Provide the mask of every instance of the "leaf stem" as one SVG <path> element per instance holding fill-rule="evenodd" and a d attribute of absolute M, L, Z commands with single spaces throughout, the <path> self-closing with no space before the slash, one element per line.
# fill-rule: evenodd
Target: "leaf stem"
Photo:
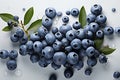
<path fill-rule="evenodd" d="M 23 29 L 24 33 L 25 32 L 28 37 L 29 35 L 27 30 L 25 30 L 24 25 L 21 19 L 19 26 Z"/>

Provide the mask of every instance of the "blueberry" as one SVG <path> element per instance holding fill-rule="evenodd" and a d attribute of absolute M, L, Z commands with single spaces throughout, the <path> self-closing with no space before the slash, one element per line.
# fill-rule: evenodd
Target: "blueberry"
<path fill-rule="evenodd" d="M 33 45 L 33 48 L 35 52 L 40 53 L 41 53 L 43 47 L 41 42 L 39 41 L 35 41 Z"/>
<path fill-rule="evenodd" d="M 18 21 L 19 19 L 19 17 L 17 16 L 15 16 L 13 17 L 15 21 Z"/>
<path fill-rule="evenodd" d="M 19 40 L 20 44 L 26 44 L 28 40 L 28 38 L 25 34 L 24 37 L 23 37 Z"/>
<path fill-rule="evenodd" d="M 69 52 L 72 51 L 72 47 L 70 46 L 66 46 L 65 49 L 65 51 Z"/>
<path fill-rule="evenodd" d="M 66 12 L 66 15 L 70 15 L 70 11 L 68 9 Z"/>
<path fill-rule="evenodd" d="M 52 33 L 54 34 L 58 32 L 58 28 L 56 27 L 52 27 Z"/>
<path fill-rule="evenodd" d="M 49 78 L 49 80 L 57 80 L 57 75 L 53 73 L 52 73 Z"/>
<path fill-rule="evenodd" d="M 96 17 L 96 15 L 92 14 L 88 14 L 87 17 L 87 22 L 90 23 L 95 21 Z"/>
<path fill-rule="evenodd" d="M 85 37 L 85 33 L 83 29 L 78 29 L 75 34 L 76 34 L 76 37 L 80 39 L 86 38 Z"/>
<path fill-rule="evenodd" d="M 13 27 L 13 23 L 10 19 L 7 23 L 7 24 L 9 27 Z"/>
<path fill-rule="evenodd" d="M 49 59 L 53 57 L 54 53 L 54 49 L 52 47 L 48 46 L 47 46 L 42 50 L 42 54 L 45 58 Z"/>
<path fill-rule="evenodd" d="M 32 49 L 28 49 L 27 47 L 27 51 L 26 54 L 30 55 L 35 54 L 34 50 Z"/>
<path fill-rule="evenodd" d="M 116 27 L 115 29 L 115 33 L 118 34 L 120 34 L 120 27 Z"/>
<path fill-rule="evenodd" d="M 87 63 L 88 66 L 90 67 L 94 67 L 97 63 L 97 59 L 94 57 L 90 57 L 92 58 L 88 58 Z"/>
<path fill-rule="evenodd" d="M 30 40 L 34 42 L 35 41 L 39 41 L 40 39 L 39 35 L 37 34 L 39 33 L 34 33 L 30 35 Z"/>
<path fill-rule="evenodd" d="M 11 35 L 10 38 L 12 42 L 18 42 L 19 40 L 19 39 L 18 35 L 15 33 Z"/>
<path fill-rule="evenodd" d="M 105 55 L 101 54 L 100 56 L 99 54 L 99 62 L 103 64 L 103 63 L 107 63 L 107 59 L 108 59 Z"/>
<path fill-rule="evenodd" d="M 79 10 L 77 8 L 73 8 L 72 10 L 71 8 L 71 14 L 72 16 L 77 17 L 79 14 Z"/>
<path fill-rule="evenodd" d="M 52 45 L 55 41 L 56 39 L 54 35 L 55 34 L 49 33 L 47 35 L 46 33 L 45 39 L 47 43 L 47 44 Z"/>
<path fill-rule="evenodd" d="M 94 35 L 92 31 L 89 31 L 85 32 L 85 34 L 86 38 L 91 39 L 93 39 Z"/>
<path fill-rule="evenodd" d="M 43 48 L 47 46 L 47 42 L 45 40 L 41 40 L 43 41 L 41 42 L 43 46 Z"/>
<path fill-rule="evenodd" d="M 97 4 L 96 4 L 92 6 L 91 9 L 91 13 L 95 14 L 93 15 L 97 15 L 101 14 L 102 10 L 102 9 L 101 5 Z"/>
<path fill-rule="evenodd" d="M 65 63 L 66 61 L 66 54 L 63 52 L 56 52 L 53 57 L 53 62 L 58 65 L 61 65 Z"/>
<path fill-rule="evenodd" d="M 15 50 L 11 50 L 9 56 L 10 59 L 16 59 L 18 56 L 18 52 Z"/>
<path fill-rule="evenodd" d="M 104 34 L 107 35 L 112 35 L 114 31 L 114 29 L 110 26 L 108 26 L 104 28 Z"/>
<path fill-rule="evenodd" d="M 71 41 L 71 44 L 72 48 L 77 50 L 81 48 L 81 40 L 79 39 L 75 39 Z"/>
<path fill-rule="evenodd" d="M 5 59 L 9 57 L 9 52 L 6 50 L 0 50 L 0 57 L 1 59 Z"/>
<path fill-rule="evenodd" d="M 101 53 L 97 50 L 95 50 L 95 52 L 94 57 L 98 58 L 100 54 Z"/>
<path fill-rule="evenodd" d="M 40 58 L 40 60 L 38 62 L 39 66 L 43 67 L 47 67 L 48 65 L 48 63 L 47 63 L 45 58 L 44 57 Z"/>
<path fill-rule="evenodd" d="M 54 8 L 50 7 L 48 8 L 46 8 L 45 12 L 46 16 L 52 19 L 55 18 L 56 14 L 56 10 Z"/>
<path fill-rule="evenodd" d="M 44 17 L 42 19 L 42 24 L 45 28 L 49 30 L 51 27 L 53 23 L 53 22 L 50 18 Z"/>
<path fill-rule="evenodd" d="M 17 64 L 16 60 L 8 60 L 6 64 L 6 65 L 9 71 L 10 69 L 11 71 L 16 69 L 17 68 Z"/>
<path fill-rule="evenodd" d="M 85 27 L 84 25 L 84 32 L 90 31 L 90 25 L 86 25 Z"/>
<path fill-rule="evenodd" d="M 84 47 L 85 49 L 89 47 L 89 46 L 93 46 L 94 45 L 94 41 L 93 41 L 89 39 L 83 39 L 82 42 L 83 49 Z"/>
<path fill-rule="evenodd" d="M 25 11 L 26 9 L 27 8 L 22 8 L 22 11 Z"/>
<path fill-rule="evenodd" d="M 64 23 L 68 23 L 69 21 L 69 17 L 67 16 L 63 16 L 62 20 Z"/>
<path fill-rule="evenodd" d="M 96 22 L 100 24 L 105 24 L 107 20 L 107 17 L 104 15 L 102 14 L 96 17 Z"/>
<path fill-rule="evenodd" d="M 68 53 L 67 57 L 67 61 L 71 64 L 76 64 L 77 63 L 79 58 L 77 53 L 73 52 L 69 52 L 71 53 Z"/>
<path fill-rule="evenodd" d="M 70 41 L 72 41 L 76 36 L 75 35 L 75 31 L 71 30 L 66 33 L 66 38 Z"/>
<path fill-rule="evenodd" d="M 116 79 L 120 78 L 120 72 L 116 71 L 115 73 L 114 71 L 113 77 Z"/>
<path fill-rule="evenodd" d="M 90 32 L 91 30 L 94 34 L 99 28 L 99 25 L 97 23 L 93 22 L 89 24 L 90 26 Z"/>
<path fill-rule="evenodd" d="M 95 48 L 91 46 L 86 49 L 86 53 L 88 57 L 92 57 L 95 53 Z"/>
<path fill-rule="evenodd" d="M 42 38 L 46 37 L 45 36 L 48 32 L 48 30 L 44 27 L 40 27 L 38 30 L 38 35 Z"/>
<path fill-rule="evenodd" d="M 35 54 L 31 54 L 33 55 L 30 55 L 30 61 L 33 63 L 35 63 L 39 61 L 39 55 Z"/>
<path fill-rule="evenodd" d="M 53 46 L 52 46 L 55 51 L 59 51 L 62 50 L 62 46 L 63 48 L 62 44 L 63 43 L 57 40 L 53 43 Z"/>
<path fill-rule="evenodd" d="M 57 65 L 53 62 L 51 65 L 52 68 L 56 70 L 60 68 L 61 66 L 62 65 Z"/>
<path fill-rule="evenodd" d="M 116 12 L 116 8 L 112 8 L 112 12 Z"/>
<path fill-rule="evenodd" d="M 64 35 L 70 30 L 72 30 L 72 27 L 69 25 L 62 25 L 61 27 L 60 25 L 59 31 Z"/>
<path fill-rule="evenodd" d="M 80 58 L 82 58 L 86 56 L 87 54 L 86 55 L 86 50 L 82 49 L 81 49 L 78 54 Z"/>
<path fill-rule="evenodd" d="M 64 47 L 68 46 L 69 45 L 69 41 L 65 38 L 64 37 L 61 41 Z"/>
<path fill-rule="evenodd" d="M 59 17 L 63 16 L 62 15 L 62 12 L 58 12 L 55 14 Z"/>
<path fill-rule="evenodd" d="M 58 32 L 56 32 L 55 35 L 56 39 L 61 40 L 63 37 L 62 33 Z"/>
<path fill-rule="evenodd" d="M 29 41 L 26 43 L 27 49 L 31 50 L 32 48 L 33 50 L 33 41 Z"/>
<path fill-rule="evenodd" d="M 85 71 L 85 75 L 90 76 L 92 72 L 92 68 L 86 68 Z"/>
<path fill-rule="evenodd" d="M 19 27 L 16 31 L 16 35 L 20 38 L 22 38 L 24 35 L 24 31 L 20 28 Z"/>
<path fill-rule="evenodd" d="M 65 79 L 66 78 L 71 78 L 73 76 L 74 72 L 72 68 L 66 68 L 64 72 Z"/>
<path fill-rule="evenodd" d="M 77 30 L 81 28 L 81 24 L 77 21 L 75 21 L 72 26 L 73 26 L 73 28 Z"/>
<path fill-rule="evenodd" d="M 19 51 L 20 55 L 24 56 L 27 55 L 27 46 L 26 45 L 22 45 L 19 47 Z"/>
<path fill-rule="evenodd" d="M 83 68 L 84 64 L 83 61 L 79 60 L 81 61 L 78 61 L 78 63 L 73 65 L 73 69 L 74 68 L 78 70 L 81 70 L 79 69 Z"/>
<path fill-rule="evenodd" d="M 98 30 L 96 33 L 96 37 L 99 38 L 103 38 L 104 36 L 104 32 L 102 30 Z"/>
<path fill-rule="evenodd" d="M 51 58 L 49 59 L 45 58 L 47 63 L 48 64 L 52 64 L 53 63 L 53 59 Z"/>

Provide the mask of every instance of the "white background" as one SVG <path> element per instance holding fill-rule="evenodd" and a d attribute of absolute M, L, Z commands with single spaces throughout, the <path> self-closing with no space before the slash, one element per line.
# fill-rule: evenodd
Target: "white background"
<path fill-rule="evenodd" d="M 101 4 L 103 8 L 103 13 L 107 16 L 108 20 L 107 23 L 113 27 L 115 27 L 120 26 L 120 7 L 119 5 L 120 1 L 118 0 L 78 0 L 0 0 L 0 13 L 8 12 L 14 15 L 16 15 L 20 16 L 20 19 L 23 19 L 23 16 L 25 12 L 22 11 L 22 7 L 23 8 L 29 9 L 28 8 L 33 6 L 35 10 L 33 21 L 36 19 L 41 18 L 44 14 L 44 12 L 45 8 L 49 7 L 53 7 L 58 11 L 62 11 L 64 14 L 66 10 L 69 10 L 75 7 L 80 9 L 83 5 L 85 6 L 87 13 L 90 13 L 90 7 L 96 3 Z M 0 60 L 0 80 L 48 80 L 49 75 L 53 72 L 57 73 L 58 79 L 59 80 L 66 80 L 63 74 L 64 68 L 62 68 L 56 71 L 51 68 L 50 66 L 44 69 L 39 67 L 38 64 L 32 64 L 30 61 L 28 56 L 24 57 L 19 56 L 18 61 L 18 66 L 17 70 L 12 72 L 8 71 L 5 64 L 6 60 Z M 112 76 L 114 71 L 120 71 L 120 44 L 120 37 L 116 36 L 114 36 L 113 39 L 110 39 L 106 37 L 105 40 L 104 44 L 109 44 L 110 46 L 111 47 L 116 48 L 116 51 L 112 54 L 108 56 L 109 60 L 108 63 L 103 65 L 98 63 L 93 69 L 93 72 L 90 77 L 84 75 L 84 67 L 83 69 L 79 71 L 75 71 L 75 72 L 74 76 L 70 79 L 67 80 L 114 80 Z M 0 19 L 0 49 L 5 49 L 9 50 L 13 49 L 17 49 L 18 46 L 12 43 L 9 38 L 10 34 L 11 33 L 8 33 L 1 31 L 4 26 L 7 24 Z M 61 19 L 59 23 L 55 22 L 53 26 L 57 26 L 59 27 L 60 25 Z M 114 6 L 117 10 L 114 14 L 111 10 Z M 71 19 L 70 22 L 71 22 L 76 19 L 71 18 L 73 19 L 69 18 Z"/>

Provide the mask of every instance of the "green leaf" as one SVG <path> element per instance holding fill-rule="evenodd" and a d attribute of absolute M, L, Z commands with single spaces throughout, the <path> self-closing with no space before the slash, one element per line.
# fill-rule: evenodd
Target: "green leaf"
<path fill-rule="evenodd" d="M 103 43 L 103 40 L 105 39 L 96 39 L 95 38 L 94 43 L 96 49 L 100 49 Z"/>
<path fill-rule="evenodd" d="M 6 31 L 5 32 L 13 30 L 12 29 L 12 27 L 8 26 L 7 26 L 3 28 L 2 31 Z"/>
<path fill-rule="evenodd" d="M 34 11 L 33 7 L 32 7 L 28 9 L 24 16 L 24 25 L 27 25 L 29 23 L 33 16 L 34 12 Z"/>
<path fill-rule="evenodd" d="M 1 13 L 0 15 L 1 19 L 5 21 L 6 22 L 10 21 L 8 20 L 13 20 L 14 21 L 13 15 L 12 15 L 8 13 Z"/>
<path fill-rule="evenodd" d="M 30 28 L 29 26 L 27 30 L 32 30 L 36 31 L 41 25 L 42 21 L 42 19 L 39 19 L 35 21 L 30 25 Z"/>
<path fill-rule="evenodd" d="M 101 48 L 100 51 L 101 52 L 106 55 L 108 55 L 114 52 L 116 49 L 110 48 L 108 47 L 110 46 L 105 46 Z"/>
<path fill-rule="evenodd" d="M 79 22 L 80 22 L 82 27 L 84 27 L 85 26 L 87 22 L 86 21 L 86 11 L 83 5 L 81 9 L 80 8 L 79 18 Z"/>

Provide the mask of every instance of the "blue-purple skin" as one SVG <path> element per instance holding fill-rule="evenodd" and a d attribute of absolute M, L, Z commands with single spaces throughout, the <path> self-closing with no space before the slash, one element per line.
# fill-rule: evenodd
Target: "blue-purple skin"
<path fill-rule="evenodd" d="M 56 10 L 54 8 L 50 7 L 46 8 L 45 12 L 46 16 L 52 19 L 55 18 L 56 14 Z"/>
<path fill-rule="evenodd" d="M 114 29 L 110 26 L 106 26 L 104 29 L 104 34 L 107 35 L 112 35 L 114 33 Z"/>
<path fill-rule="evenodd" d="M 98 15 L 100 15 L 102 11 L 102 6 L 98 4 L 94 4 L 91 8 L 91 13 L 92 13 L 97 16 Z"/>
<path fill-rule="evenodd" d="M 74 52 L 70 52 L 67 56 L 67 61 L 71 64 L 76 64 L 78 62 L 78 58 L 79 58 L 78 54 Z"/>
<path fill-rule="evenodd" d="M 62 11 L 61 13 L 60 11 L 55 14 L 59 17 L 63 16 L 62 15 Z"/>
<path fill-rule="evenodd" d="M 75 31 L 71 30 L 66 33 L 66 37 L 69 41 L 73 41 L 71 40 L 75 39 L 76 35 L 75 36 Z"/>
<path fill-rule="evenodd" d="M 70 30 L 72 30 L 72 27 L 69 25 L 62 25 L 61 27 L 60 25 L 59 31 L 64 35 Z"/>
<path fill-rule="evenodd" d="M 53 57 L 53 62 L 58 65 L 62 65 L 62 64 L 66 63 L 66 58 L 67 60 L 66 54 L 63 52 L 56 52 Z"/>
<path fill-rule="evenodd" d="M 96 15 L 92 14 L 88 14 L 87 19 L 86 19 L 88 23 L 94 22 L 96 18 Z"/>
<path fill-rule="evenodd" d="M 41 40 L 40 39 L 40 35 L 39 37 L 38 33 L 34 33 L 30 35 L 30 40 L 34 42 L 37 41 Z"/>
<path fill-rule="evenodd" d="M 105 24 L 107 20 L 107 17 L 104 15 L 102 14 L 96 17 L 96 22 L 99 24 Z"/>

